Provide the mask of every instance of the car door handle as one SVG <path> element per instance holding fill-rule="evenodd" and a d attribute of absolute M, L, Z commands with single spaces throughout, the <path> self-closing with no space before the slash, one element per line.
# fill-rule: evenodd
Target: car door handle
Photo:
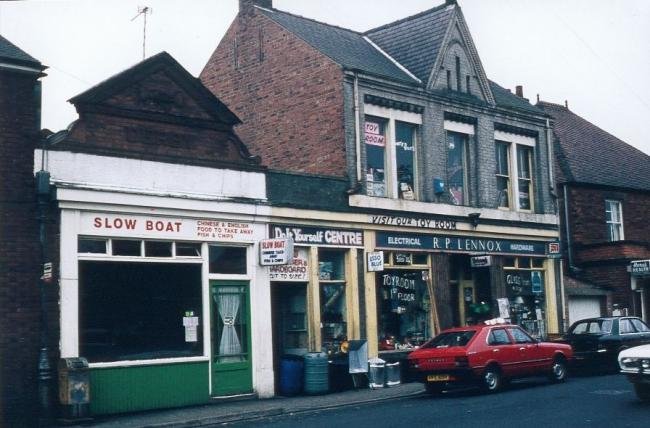
<path fill-rule="evenodd" d="M 498 352 L 501 350 L 497 349 L 493 349 L 493 352 Z"/>
<path fill-rule="evenodd" d="M 520 347 L 519 350 L 522 351 L 526 349 L 525 347 Z"/>

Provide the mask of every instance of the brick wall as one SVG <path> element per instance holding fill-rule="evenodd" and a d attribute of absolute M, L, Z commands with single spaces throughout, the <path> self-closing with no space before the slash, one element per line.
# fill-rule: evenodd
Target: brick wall
<path fill-rule="evenodd" d="M 213 93 L 233 110 L 244 123 L 236 128 L 238 134 L 253 153 L 261 156 L 263 165 L 276 169 L 341 177 L 346 177 L 346 160 L 343 117 L 343 76 L 340 67 L 298 38 L 256 11 L 251 14 L 240 14 L 233 23 L 201 73 L 200 79 Z"/>
<path fill-rule="evenodd" d="M 36 90 L 36 75 L 0 71 L 0 196 L 0 402 L 0 426 L 4 426 L 16 418 L 27 424 L 26 415 L 34 414 L 33 405 L 37 403 L 36 392 L 40 326 L 40 304 L 38 287 L 40 258 L 33 172 L 33 150 L 38 137 L 40 98 Z M 55 292 L 49 301 L 58 301 Z"/>

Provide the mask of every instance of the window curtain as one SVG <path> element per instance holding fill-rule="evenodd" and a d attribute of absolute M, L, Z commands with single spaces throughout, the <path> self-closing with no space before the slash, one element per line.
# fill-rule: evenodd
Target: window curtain
<path fill-rule="evenodd" d="M 219 314 L 223 324 L 223 328 L 219 345 L 219 358 L 220 362 L 234 362 L 243 361 L 241 354 L 242 348 L 236 326 L 236 322 L 239 312 L 242 295 L 236 287 L 220 288 L 218 296 L 214 296 L 217 300 Z"/>

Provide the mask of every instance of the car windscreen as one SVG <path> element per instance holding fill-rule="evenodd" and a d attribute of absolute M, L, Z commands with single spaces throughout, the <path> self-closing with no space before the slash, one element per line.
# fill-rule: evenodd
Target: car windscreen
<path fill-rule="evenodd" d="M 570 329 L 569 334 L 577 335 L 586 334 L 607 334 L 611 333 L 612 327 L 612 320 L 586 320 L 577 323 Z"/>
<path fill-rule="evenodd" d="M 442 333 L 434 338 L 430 341 L 423 345 L 422 348 L 437 348 L 458 347 L 462 347 L 467 345 L 467 344 L 476 333 L 474 330 L 469 330 L 467 331 L 460 331 L 454 332 Z"/>

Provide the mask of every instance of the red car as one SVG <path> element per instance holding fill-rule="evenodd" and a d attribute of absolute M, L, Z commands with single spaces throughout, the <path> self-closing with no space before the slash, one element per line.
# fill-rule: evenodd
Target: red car
<path fill-rule="evenodd" d="M 517 325 L 498 324 L 470 326 L 445 330 L 413 352 L 408 357 L 410 366 L 418 380 L 424 382 L 427 392 L 437 394 L 454 386 L 478 385 L 488 392 L 498 391 L 503 385 L 504 380 L 515 378 L 545 374 L 554 382 L 561 382 L 566 378 L 567 362 L 572 359 L 573 353 L 570 345 L 559 343 L 539 342 Z"/>

